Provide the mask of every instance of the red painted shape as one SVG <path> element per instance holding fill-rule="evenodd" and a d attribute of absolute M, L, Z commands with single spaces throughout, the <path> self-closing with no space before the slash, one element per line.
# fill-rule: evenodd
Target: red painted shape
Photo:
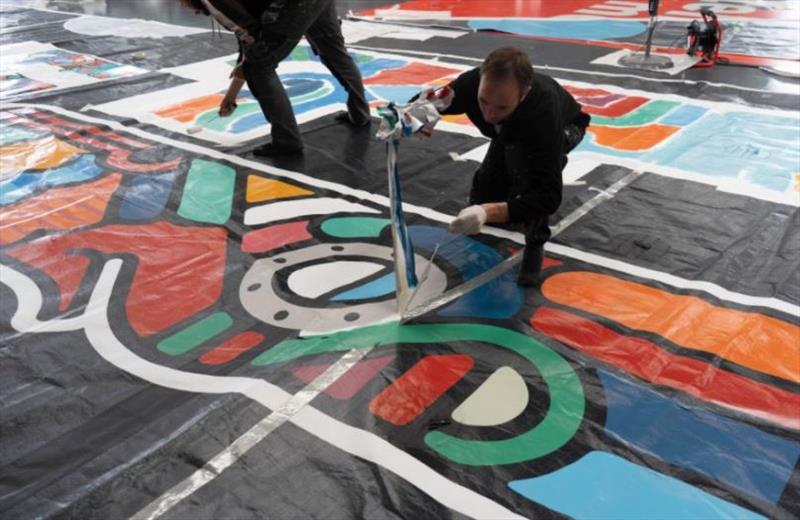
<path fill-rule="evenodd" d="M 83 277 L 85 260 L 76 249 L 93 249 L 106 254 L 130 254 L 136 256 L 138 261 L 125 304 L 127 318 L 132 328 L 141 336 L 149 336 L 180 322 L 215 303 L 221 294 L 226 255 L 227 232 L 224 228 L 210 227 L 184 227 L 165 222 L 157 222 L 146 225 L 111 225 L 86 231 L 41 238 L 4 251 L 8 254 L 47 273 L 66 294 L 74 295 Z"/>
<path fill-rule="evenodd" d="M 545 269 L 552 267 L 555 267 L 563 265 L 563 262 L 549 257 L 544 257 L 543 262 L 542 268 Z"/>
<path fill-rule="evenodd" d="M 229 339 L 205 354 L 200 358 L 200 362 L 209 365 L 222 365 L 235 359 L 245 352 L 262 342 L 265 338 L 262 334 L 251 331 L 245 331 Z"/>
<path fill-rule="evenodd" d="M 401 68 L 384 70 L 375 75 L 368 78 L 364 79 L 364 84 L 371 85 L 420 85 L 428 83 L 441 78 L 457 74 L 462 71 L 457 69 L 413 62 Z"/>
<path fill-rule="evenodd" d="M 587 105 L 582 105 L 582 110 L 588 114 L 604 116 L 605 117 L 620 117 L 634 110 L 649 101 L 647 98 L 635 96 L 628 97 L 604 107 L 598 107 Z"/>
<path fill-rule="evenodd" d="M 244 235 L 242 241 L 242 251 L 248 253 L 265 253 L 283 246 L 297 242 L 310 239 L 311 236 L 307 229 L 308 221 L 301 221 L 282 224 L 280 224 L 249 232 Z"/>
<path fill-rule="evenodd" d="M 706 362 L 673 354 L 642 338 L 623 335 L 592 321 L 567 312 L 546 307 L 538 309 L 530 319 L 532 326 L 537 330 L 584 353 L 613 365 L 652 383 L 678 389 L 698 398 L 754 415 L 786 427 L 800 428 L 800 395 L 749 379 L 743 376 L 720 369 Z"/>
<path fill-rule="evenodd" d="M 465 375 L 472 367 L 475 361 L 468 355 L 435 355 L 425 357 L 417 363 L 374 398 L 370 404 L 370 410 L 373 414 L 394 425 L 400 426 L 410 423 Z"/>
<path fill-rule="evenodd" d="M 369 359 L 361 360 L 325 390 L 326 394 L 338 400 L 349 400 L 354 396 L 385 367 L 395 359 L 396 355 L 388 355 Z M 293 374 L 306 384 L 310 383 L 326 370 L 331 365 L 310 365 L 296 368 L 292 370 Z"/>
<path fill-rule="evenodd" d="M 30 115 L 51 124 L 86 132 L 90 134 L 106 138 L 131 147 L 141 149 L 152 148 L 152 144 L 142 142 L 123 136 L 112 131 L 103 130 L 96 126 L 66 120 L 54 115 L 49 114 L 37 111 Z"/>

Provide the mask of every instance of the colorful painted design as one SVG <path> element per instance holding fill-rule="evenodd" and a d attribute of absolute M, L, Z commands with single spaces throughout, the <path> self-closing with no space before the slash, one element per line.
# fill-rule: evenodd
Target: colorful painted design
<path fill-rule="evenodd" d="M 145 381 L 185 392 L 241 393 L 275 411 L 351 352 L 367 353 L 293 417 L 295 426 L 407 479 L 457 511 L 464 490 L 491 504 L 510 504 L 516 513 L 533 516 L 521 496 L 561 515 L 650 517 L 665 511 L 701 519 L 712 512 L 739 517 L 771 517 L 791 483 L 800 448 L 796 438 L 797 352 L 788 339 L 799 330 L 786 314 L 769 308 L 750 309 L 698 291 L 670 291 L 641 278 L 608 274 L 603 268 L 564 257 L 547 259 L 541 293 L 519 289 L 512 273 L 425 317 L 426 323 L 399 324 L 394 314 L 394 285 L 386 200 L 352 190 L 226 156 L 198 154 L 192 146 L 163 144 L 145 134 L 83 122 L 81 116 L 12 107 L 2 119 L 10 128 L 8 145 L 35 154 L 26 142 L 60 143 L 77 151 L 56 165 L 23 159 L 18 173 L 35 176 L 91 158 L 99 175 L 57 186 L 43 185 L 1 210 L 2 283 L 10 288 L 24 312 L 9 311 L 21 335 L 69 333 L 111 363 Z M 425 297 L 437 295 L 501 262 L 520 245 L 496 236 L 455 237 L 421 211 L 409 227 Z M 697 120 L 692 110 L 646 100 L 603 126 L 624 129 L 670 120 L 675 127 Z M 612 93 L 591 94 L 598 110 L 626 100 Z M 612 497 L 602 508 L 588 509 L 573 497 L 577 486 L 590 502 Z M 397 460 L 417 464 L 414 471 L 401 470 Z M 477 471 L 491 472 L 493 479 L 474 479 Z"/>
<path fill-rule="evenodd" d="M 23 65 L 44 64 L 57 68 L 62 71 L 74 73 L 101 80 L 114 79 L 140 73 L 139 69 L 130 66 L 118 64 L 98 57 L 66 51 L 59 49 L 55 49 L 50 51 L 40 52 L 27 57 L 19 63 Z"/>
<path fill-rule="evenodd" d="M 55 87 L 54 84 L 41 81 L 37 81 L 27 77 L 20 73 L 12 73 L 10 74 L 0 74 L 0 97 L 7 97 L 45 90 Z"/>

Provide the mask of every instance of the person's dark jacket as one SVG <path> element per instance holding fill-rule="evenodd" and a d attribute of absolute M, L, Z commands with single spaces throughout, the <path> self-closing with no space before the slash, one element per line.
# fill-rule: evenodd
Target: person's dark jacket
<path fill-rule="evenodd" d="M 503 168 L 506 175 L 497 176 L 511 179 L 508 202 L 509 222 L 526 222 L 555 213 L 560 205 L 562 196 L 562 170 L 566 163 L 566 155 L 564 127 L 572 123 L 583 129 L 588 125 L 590 117 L 581 111 L 581 105 L 551 77 L 535 72 L 531 90 L 509 118 L 503 122 L 498 133 L 494 126 L 483 119 L 478 102 L 478 90 L 480 79 L 480 70 L 476 68 L 462 74 L 450 84 L 454 91 L 453 101 L 443 114 L 466 114 L 482 134 L 493 141 L 482 168 Z"/>

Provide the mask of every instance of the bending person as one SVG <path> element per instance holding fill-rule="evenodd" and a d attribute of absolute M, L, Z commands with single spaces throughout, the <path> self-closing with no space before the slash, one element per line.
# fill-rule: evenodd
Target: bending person
<path fill-rule="evenodd" d="M 274 156 L 300 153 L 303 149 L 303 143 L 289 98 L 276 72 L 279 63 L 287 57 L 304 35 L 325 65 L 348 93 L 348 121 L 355 126 L 366 126 L 370 121 L 370 113 L 359 69 L 346 50 L 334 0 L 178 0 L 196 11 L 212 16 L 223 26 L 235 33 L 240 45 L 240 59 L 238 65 L 250 91 L 259 103 L 264 115 L 271 125 L 272 141 L 256 148 L 253 153 L 258 156 Z M 220 106 L 220 112 L 227 112 L 230 107 Z M 237 78 L 233 78 L 229 94 L 232 90 Z"/>
<path fill-rule="evenodd" d="M 527 55 L 515 47 L 502 47 L 491 52 L 480 67 L 463 73 L 447 86 L 451 91 L 426 91 L 421 94 L 430 99 L 437 99 L 440 114 L 466 114 L 471 121 L 491 142 L 485 158 L 473 177 L 469 203 L 449 225 L 452 232 L 475 235 L 485 223 L 522 225 L 525 233 L 525 250 L 517 281 L 524 286 L 538 284 L 543 258 L 543 245 L 551 236 L 547 218 L 556 212 L 562 200 L 562 172 L 567 162 L 567 155 L 582 139 L 590 120 L 573 97 L 552 78 L 534 71 Z"/>

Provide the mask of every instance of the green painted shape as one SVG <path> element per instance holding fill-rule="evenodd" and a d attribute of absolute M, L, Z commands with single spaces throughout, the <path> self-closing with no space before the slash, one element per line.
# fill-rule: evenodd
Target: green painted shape
<path fill-rule="evenodd" d="M 251 113 L 261 111 L 259 104 L 256 102 L 246 102 L 238 106 L 231 115 L 224 118 L 218 116 L 216 111 L 211 111 L 205 113 L 197 119 L 197 124 L 211 130 L 215 131 L 226 132 L 231 122 L 237 118 L 245 116 Z"/>
<path fill-rule="evenodd" d="M 376 238 L 380 236 L 381 232 L 386 226 L 390 225 L 390 219 L 371 217 L 340 217 L 338 218 L 331 218 L 323 222 L 321 228 L 323 232 L 330 236 L 338 238 Z"/>
<path fill-rule="evenodd" d="M 679 102 L 659 100 L 654 100 L 642 106 L 636 110 L 630 113 L 620 117 L 614 118 L 592 115 L 591 123 L 594 125 L 613 126 L 639 126 L 653 122 L 667 113 L 680 104 Z"/>
<path fill-rule="evenodd" d="M 312 60 L 312 56 L 311 52 L 310 47 L 306 46 L 297 46 L 291 53 L 289 59 L 293 61 L 307 61 Z"/>
<path fill-rule="evenodd" d="M 180 355 L 190 351 L 209 339 L 229 328 L 233 322 L 231 316 L 225 312 L 220 312 L 211 315 L 168 337 L 161 341 L 157 346 L 158 350 L 167 354 L 174 356 Z"/>
<path fill-rule="evenodd" d="M 235 177 L 236 173 L 233 168 L 214 162 L 195 158 L 192 163 L 185 183 L 178 213 L 182 217 L 199 222 L 218 224 L 225 224 L 230 218 L 233 200 Z"/>
<path fill-rule="evenodd" d="M 550 406 L 544 419 L 532 429 L 514 438 L 492 441 L 466 440 L 438 431 L 427 433 L 425 443 L 436 452 L 457 463 L 476 466 L 510 464 L 532 460 L 549 454 L 566 444 L 579 429 L 585 410 L 585 397 L 580 379 L 571 366 L 562 356 L 532 338 L 511 330 L 482 324 L 451 324 L 405 325 L 391 323 L 335 333 L 328 336 L 318 336 L 284 341 L 253 360 L 253 365 L 266 365 L 283 362 L 314 354 L 402 343 L 423 343 L 465 341 L 481 341 L 505 348 L 523 357 L 533 364 L 541 375 L 550 395 Z"/>

